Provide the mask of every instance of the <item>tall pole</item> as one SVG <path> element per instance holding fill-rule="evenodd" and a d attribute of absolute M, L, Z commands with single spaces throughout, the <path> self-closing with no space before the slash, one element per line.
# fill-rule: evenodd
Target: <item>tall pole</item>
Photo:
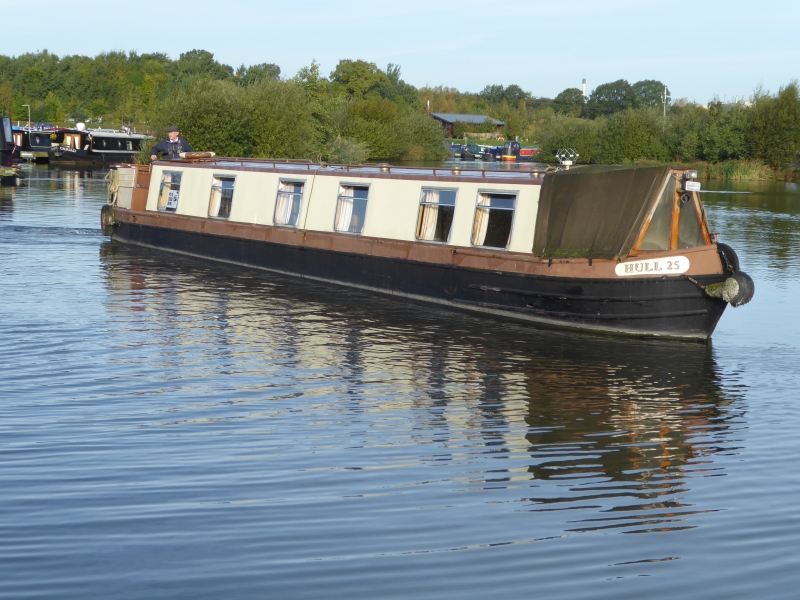
<path fill-rule="evenodd" d="M 29 104 L 26 104 L 21 106 L 26 107 L 28 108 L 28 128 L 30 128 L 31 124 L 31 109 Z"/>
<path fill-rule="evenodd" d="M 663 93 L 663 98 L 662 102 L 663 104 L 663 111 L 662 130 L 662 134 L 665 130 L 666 114 L 667 91 L 667 88 L 665 85 Z"/>

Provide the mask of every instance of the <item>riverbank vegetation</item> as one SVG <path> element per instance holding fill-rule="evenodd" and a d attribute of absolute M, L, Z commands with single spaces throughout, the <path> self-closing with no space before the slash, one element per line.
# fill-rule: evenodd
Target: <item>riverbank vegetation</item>
<path fill-rule="evenodd" d="M 448 156 L 441 127 L 424 113 L 417 89 L 402 80 L 399 67 L 390 64 L 385 70 L 362 60 L 342 60 L 327 78 L 314 62 L 291 78 L 282 78 L 280 67 L 267 63 L 234 69 L 215 60 L 211 53 L 195 49 L 172 61 L 165 54 L 107 53 L 93 58 L 76 56 L 59 58 L 47 52 L 12 57 L 0 56 L 0 111 L 19 121 L 27 121 L 29 104 L 31 120 L 63 124 L 69 120 L 120 125 L 127 122 L 139 129 L 162 135 L 170 124 L 178 125 L 195 148 L 212 150 L 222 155 L 310 159 L 349 162 L 372 160 L 440 160 Z"/>
<path fill-rule="evenodd" d="M 772 94 L 759 88 L 748 102 L 724 103 L 716 99 L 703 106 L 682 99 L 673 101 L 662 82 L 648 79 L 631 84 L 622 79 L 596 87 L 587 99 L 578 88 L 568 88 L 553 98 L 537 97 L 516 85 L 488 85 L 476 94 L 443 87 L 416 88 L 403 80 L 398 66 L 390 64 L 385 70 L 363 60 L 343 60 L 326 77 L 315 62 L 287 78 L 276 64 L 266 63 L 235 68 L 218 62 L 211 53 L 195 49 L 173 60 L 163 54 L 105 53 L 93 58 L 80 56 L 58 57 L 45 51 L 13 57 L 0 56 L 0 112 L 27 122 L 29 104 L 32 120 L 65 123 L 70 120 L 120 125 L 127 121 L 139 129 L 161 135 L 169 124 L 177 124 L 196 149 L 212 149 L 222 155 L 263 156 L 349 162 L 373 160 L 441 160 L 446 154 L 443 129 L 426 112 L 483 114 L 504 121 L 503 136 L 541 147 L 544 160 L 553 161 L 557 148 L 576 148 L 581 163 L 641 164 L 646 163 L 692 164 L 708 178 L 770 179 L 796 177 L 800 139 L 800 94 L 794 81 Z M 457 126 L 459 137 L 482 126 Z"/>

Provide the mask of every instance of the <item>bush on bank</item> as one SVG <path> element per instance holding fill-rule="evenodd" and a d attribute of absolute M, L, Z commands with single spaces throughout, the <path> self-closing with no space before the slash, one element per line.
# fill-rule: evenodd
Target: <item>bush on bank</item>
<path fill-rule="evenodd" d="M 544 121 L 538 128 L 544 160 L 552 161 L 557 150 L 565 147 L 577 149 L 580 163 L 625 164 L 644 161 L 687 163 L 709 163 L 700 169 L 709 178 L 757 179 L 795 178 L 800 157 L 800 94 L 796 83 L 791 83 L 774 95 L 759 93 L 750 107 L 741 103 L 730 105 L 712 101 L 707 107 L 693 106 L 673 106 L 665 116 L 656 108 L 650 107 L 626 110 L 592 120 L 554 115 Z"/>

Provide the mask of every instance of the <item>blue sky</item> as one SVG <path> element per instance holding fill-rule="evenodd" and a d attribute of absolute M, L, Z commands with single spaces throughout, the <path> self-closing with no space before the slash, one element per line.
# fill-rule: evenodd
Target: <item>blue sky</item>
<path fill-rule="evenodd" d="M 360 1 L 323 2 L 315 0 L 268 2 L 249 0 L 140 1 L 123 4 L 97 0 L 74 0 L 66 4 L 52 0 L 31 0 L 13 5 L 17 24 L 5 29 L 0 40 L 0 54 L 17 55 L 46 48 L 57 54 L 94 54 L 110 50 L 163 51 L 175 59 L 182 52 L 198 47 L 214 53 L 218 60 L 233 66 L 270 62 L 278 64 L 286 77 L 316 59 L 328 74 L 342 58 L 365 59 L 384 67 L 391 62 L 401 65 L 403 79 L 416 86 L 443 85 L 476 92 L 488 84 L 516 84 L 538 96 L 553 96 L 568 87 L 578 87 L 585 76 L 589 90 L 600 84 L 622 78 L 632 83 L 641 79 L 659 79 L 669 86 L 673 99 L 684 97 L 704 104 L 716 94 L 722 99 L 751 94 L 758 84 L 773 92 L 800 75 L 800 0 L 727 1 L 569 0 L 542 2 L 527 0 L 441 2 L 410 0 L 400 2 Z M 11 6 L 10 0 L 0 0 L 0 8 Z M 20 26 L 23 22 L 40 24 L 36 27 Z"/>

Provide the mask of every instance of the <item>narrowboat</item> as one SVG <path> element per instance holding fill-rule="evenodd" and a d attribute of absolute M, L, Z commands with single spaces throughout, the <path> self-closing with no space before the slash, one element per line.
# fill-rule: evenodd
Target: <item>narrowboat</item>
<path fill-rule="evenodd" d="M 101 210 L 101 228 L 115 241 L 290 275 L 458 310 L 524 322 L 618 334 L 708 340 L 728 304 L 739 306 L 752 299 L 753 280 L 739 269 L 737 255 L 710 232 L 700 199 L 696 172 L 665 167 L 589 167 L 541 172 L 466 170 L 458 167 L 426 168 L 334 165 L 259 159 L 205 158 L 203 153 L 188 153 L 183 160 L 157 161 L 147 166 L 121 165 L 110 174 L 109 203 Z"/>
<path fill-rule="evenodd" d="M 105 164 L 113 164 L 130 160 L 141 149 L 142 145 L 152 142 L 153 138 L 144 134 L 106 129 L 87 129 L 79 124 L 77 128 L 66 131 L 63 135 L 60 143 L 52 145 L 49 149 L 49 162 L 56 163 Z"/>
<path fill-rule="evenodd" d="M 515 141 L 507 141 L 504 145 L 501 156 L 501 160 L 505 162 L 514 162 L 518 160 L 520 156 L 520 151 L 521 147 L 519 143 Z"/>
<path fill-rule="evenodd" d="M 16 148 L 14 131 L 10 117 L 0 117 L 0 167 L 11 167 L 14 154 Z"/>
<path fill-rule="evenodd" d="M 521 147 L 519 151 L 519 156 L 517 160 L 530 162 L 540 154 L 541 149 L 538 147 Z"/>
<path fill-rule="evenodd" d="M 484 155 L 486 148 L 486 146 L 473 143 L 468 143 L 464 148 L 461 156 L 463 160 L 467 161 L 471 161 L 484 160 Z"/>
<path fill-rule="evenodd" d="M 15 127 L 13 133 L 16 147 L 15 156 L 25 160 L 39 162 L 47 162 L 49 158 L 51 148 L 62 143 L 66 129 L 53 127 L 48 124 L 40 124 L 42 125 L 31 127 Z"/>

